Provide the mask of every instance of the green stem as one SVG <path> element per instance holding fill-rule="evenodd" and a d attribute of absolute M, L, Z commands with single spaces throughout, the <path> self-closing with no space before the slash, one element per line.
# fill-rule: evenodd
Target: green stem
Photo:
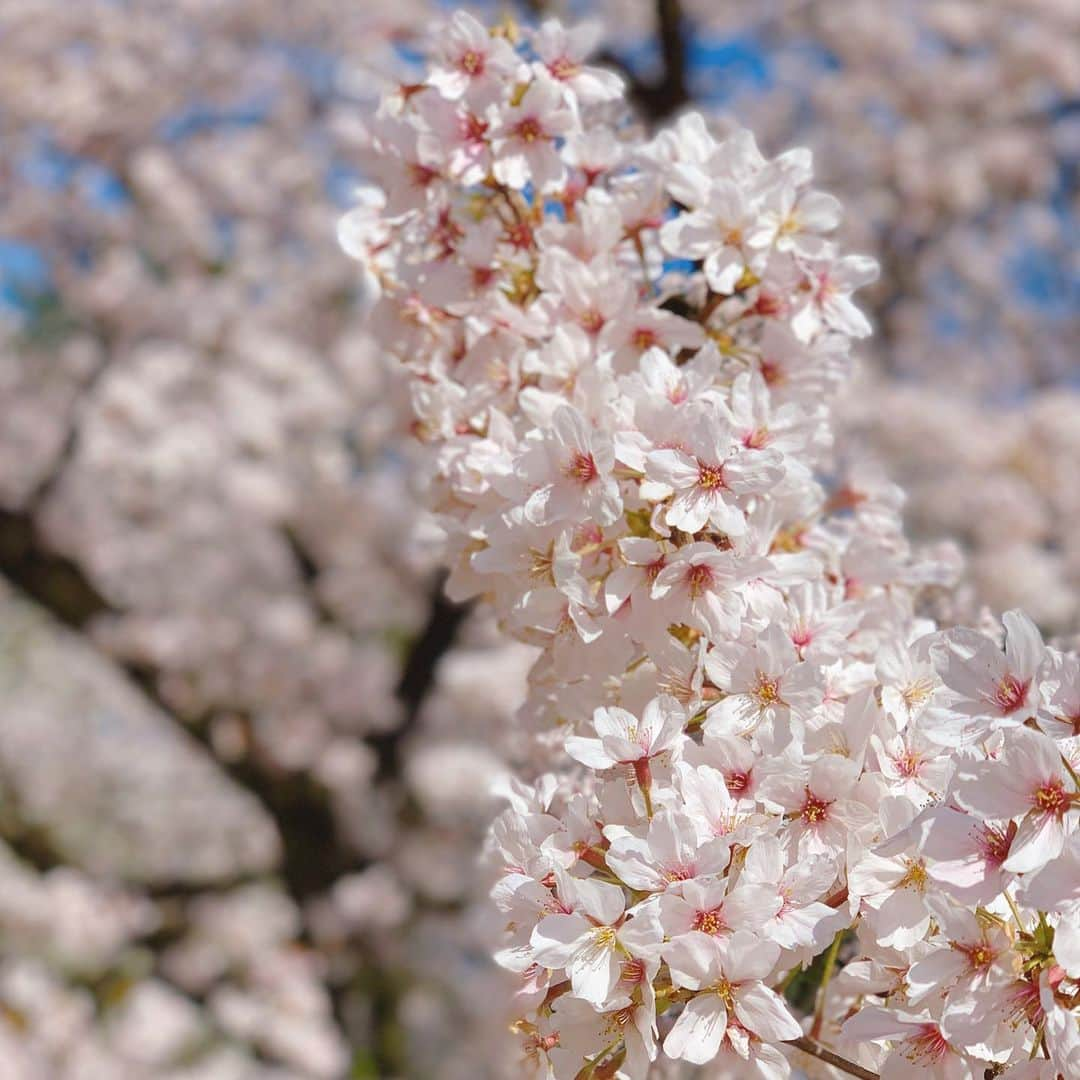
<path fill-rule="evenodd" d="M 821 982 L 818 991 L 813 1022 L 810 1033 L 810 1038 L 819 1039 L 823 1024 L 826 1000 L 826 991 L 835 969 L 837 957 L 845 931 L 840 931 L 835 936 L 825 956 Z"/>

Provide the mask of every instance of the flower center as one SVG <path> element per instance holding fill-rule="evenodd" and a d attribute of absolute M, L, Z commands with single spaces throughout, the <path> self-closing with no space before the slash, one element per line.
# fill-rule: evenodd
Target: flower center
<path fill-rule="evenodd" d="M 801 812 L 802 818 L 809 824 L 814 825 L 826 820 L 831 802 L 814 795 L 807 787 L 805 800 Z"/>
<path fill-rule="evenodd" d="M 524 142 L 531 143 L 539 139 L 543 136 L 543 128 L 538 118 L 534 116 L 528 116 L 519 121 L 515 129 L 515 134 Z"/>
<path fill-rule="evenodd" d="M 928 876 L 925 865 L 921 860 L 905 859 L 907 870 L 899 885 L 901 887 L 909 887 L 920 893 L 925 892 Z"/>
<path fill-rule="evenodd" d="M 617 934 L 615 928 L 608 926 L 595 928 L 592 932 L 592 937 L 595 947 L 602 949 L 609 949 L 614 948 L 616 941 Z"/>
<path fill-rule="evenodd" d="M 555 80 L 564 81 L 570 79 L 576 76 L 581 70 L 580 66 L 568 57 L 563 56 L 554 60 L 547 65 L 550 73 Z"/>
<path fill-rule="evenodd" d="M 726 775 L 725 780 L 729 792 L 741 792 L 746 790 L 749 784 L 749 773 L 741 771 L 737 771 Z"/>
<path fill-rule="evenodd" d="M 1057 817 L 1063 816 L 1071 801 L 1060 780 L 1054 780 L 1042 785 L 1035 793 L 1033 802 L 1035 807 L 1039 812 Z"/>
<path fill-rule="evenodd" d="M 483 54 L 473 49 L 469 49 L 461 55 L 459 62 L 459 66 L 462 71 L 471 76 L 476 76 L 482 73 L 484 66 L 484 58 Z"/>
<path fill-rule="evenodd" d="M 595 309 L 590 309 L 581 316 L 580 320 L 580 324 L 587 333 L 595 334 L 602 330 L 606 322 L 604 315 L 599 311 Z"/>
<path fill-rule="evenodd" d="M 478 116 L 470 112 L 466 116 L 463 122 L 462 131 L 465 140 L 474 143 L 484 141 L 489 127 L 489 123 Z"/>
<path fill-rule="evenodd" d="M 778 361 L 762 358 L 760 362 L 760 372 L 765 383 L 771 387 L 783 384 L 786 380 L 786 374 L 782 366 Z"/>
<path fill-rule="evenodd" d="M 1009 672 L 1000 680 L 995 689 L 993 696 L 993 701 L 1003 715 L 1008 715 L 1022 707 L 1026 699 L 1029 682 L 1022 682 Z"/>
<path fill-rule="evenodd" d="M 979 852 L 987 861 L 996 866 L 1001 864 L 1008 857 L 1013 836 L 1016 830 L 1016 824 L 1011 822 L 1008 833 L 1000 828 L 985 824 L 978 826 L 975 834 L 976 844 Z"/>
<path fill-rule="evenodd" d="M 693 923 L 692 929 L 697 930 L 709 935 L 716 935 L 726 928 L 721 909 L 717 908 L 712 910 L 696 912 Z"/>
<path fill-rule="evenodd" d="M 964 954 L 967 958 L 970 970 L 986 972 L 990 967 L 994 958 L 994 953 L 984 941 L 974 945 L 955 942 L 949 942 L 952 948 Z"/>
<path fill-rule="evenodd" d="M 578 481 L 581 485 L 586 485 L 596 478 L 598 471 L 592 455 L 579 451 L 573 451 L 570 460 L 564 471 L 567 476 Z"/>
<path fill-rule="evenodd" d="M 780 690 L 780 679 L 776 677 L 771 677 L 762 672 L 758 672 L 756 682 L 751 691 L 751 696 L 757 701 L 760 711 L 782 702 Z"/>
<path fill-rule="evenodd" d="M 712 588 L 714 580 L 712 570 L 705 564 L 694 564 L 688 569 L 685 579 L 691 598 L 695 598 Z"/>
<path fill-rule="evenodd" d="M 409 166 L 409 171 L 412 182 L 416 187 L 425 188 L 433 181 L 437 174 L 435 170 L 418 163 L 411 163 Z"/>
<path fill-rule="evenodd" d="M 949 1045 L 937 1025 L 930 1024 L 922 1027 L 919 1032 L 908 1040 L 908 1047 L 905 1057 L 914 1064 L 928 1064 L 942 1060 L 949 1051 Z"/>
<path fill-rule="evenodd" d="M 720 981 L 712 985 L 709 989 L 721 998 L 729 1012 L 733 1010 L 734 1006 L 734 993 L 735 987 L 727 978 L 722 978 Z"/>
<path fill-rule="evenodd" d="M 897 772 L 904 778 L 912 778 L 918 775 L 922 762 L 921 756 L 913 750 L 908 749 L 893 759 Z"/>
<path fill-rule="evenodd" d="M 925 704 L 932 694 L 934 689 L 934 683 L 928 678 L 924 677 L 916 680 L 901 690 L 901 698 L 908 710 L 912 711 Z"/>
<path fill-rule="evenodd" d="M 699 472 L 698 485 L 706 490 L 716 490 L 725 487 L 724 471 L 722 465 L 712 465 L 699 463 Z"/>

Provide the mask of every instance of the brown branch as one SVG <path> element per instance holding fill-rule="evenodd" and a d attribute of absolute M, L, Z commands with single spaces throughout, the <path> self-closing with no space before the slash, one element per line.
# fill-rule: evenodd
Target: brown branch
<path fill-rule="evenodd" d="M 469 605 L 456 604 L 448 600 L 443 593 L 443 578 L 433 584 L 430 597 L 429 617 L 422 631 L 413 642 L 405 661 L 395 694 L 405 710 L 402 722 L 394 730 L 371 737 L 368 741 L 378 755 L 378 777 L 385 780 L 400 773 L 402 746 L 419 722 L 423 705 L 434 684 L 439 662 L 455 643 L 458 632 L 470 610 Z"/>
<path fill-rule="evenodd" d="M 275 823 L 284 852 L 280 872 L 289 892 L 299 901 L 326 890 L 342 874 L 362 868 L 363 862 L 337 829 L 328 793 L 309 775 L 288 771 L 250 755 L 238 761 L 223 761 L 214 755 L 223 771 L 258 800 Z M 44 539 L 30 511 L 0 511 L 0 572 L 12 586 L 39 604 L 68 628 L 84 633 L 96 618 L 118 613 L 75 561 L 53 550 Z M 157 670 L 131 662 L 117 665 L 152 703 L 213 753 L 211 734 L 215 714 L 181 718 L 159 691 Z"/>
<path fill-rule="evenodd" d="M 662 59 L 663 73 L 658 81 L 646 82 L 632 72 L 618 55 L 609 50 L 602 51 L 596 59 L 617 70 L 627 81 L 630 98 L 646 118 L 655 123 L 665 119 L 692 101 L 687 82 L 687 62 L 682 10 L 680 0 L 656 0 L 658 43 Z"/>
<path fill-rule="evenodd" d="M 804 1036 L 798 1039 L 787 1043 L 805 1053 L 861 1080 L 880 1080 L 879 1074 L 871 1071 L 831 1051 L 817 1043 L 808 1037 Z"/>

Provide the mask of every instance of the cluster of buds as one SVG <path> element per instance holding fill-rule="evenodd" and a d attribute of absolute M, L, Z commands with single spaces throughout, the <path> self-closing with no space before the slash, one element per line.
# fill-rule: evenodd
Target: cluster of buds
<path fill-rule="evenodd" d="M 431 504 L 443 529 L 452 596 L 485 598 L 507 634 L 539 647 L 522 716 L 540 735 L 489 841 L 508 938 L 496 959 L 519 977 L 515 1027 L 538 1074 L 566 1080 L 644 1077 L 660 1056 L 711 1066 L 709 1076 L 783 1078 L 804 1053 L 861 1077 L 1080 1077 L 1080 782 L 1080 665 L 1044 644 L 1035 625 L 1015 611 L 983 632 L 937 626 L 927 601 L 956 575 L 951 551 L 915 552 L 902 536 L 899 491 L 875 474 L 834 475 L 830 407 L 851 374 L 850 344 L 871 331 L 851 294 L 877 274 L 872 259 L 841 253 L 830 236 L 841 215 L 836 199 L 811 188 L 811 155 L 797 149 L 768 161 L 745 130 L 717 138 L 694 113 L 650 139 L 630 121 L 620 80 L 586 64 L 589 36 L 549 22 L 533 32 L 487 29 L 460 13 L 442 38 L 427 79 L 386 97 L 369 129 L 369 173 L 381 183 L 341 224 L 342 244 L 363 263 L 378 341 L 409 373 L 417 436 L 431 447 Z M 813 1016 L 798 1018 L 782 991 L 820 954 L 825 972 Z M 854 939 L 858 956 L 831 978 L 842 945 Z"/>

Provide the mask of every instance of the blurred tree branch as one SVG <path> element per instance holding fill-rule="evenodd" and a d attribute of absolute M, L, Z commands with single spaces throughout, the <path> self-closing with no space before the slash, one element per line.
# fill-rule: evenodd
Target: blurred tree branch
<path fill-rule="evenodd" d="M 683 18 L 680 0 L 656 0 L 657 35 L 663 70 L 660 80 L 653 82 L 646 82 L 630 70 L 624 60 L 609 50 L 602 51 L 597 57 L 601 62 L 618 70 L 627 82 L 631 98 L 648 120 L 654 123 L 661 121 L 689 103 L 691 99 L 687 79 L 687 60 Z"/>

